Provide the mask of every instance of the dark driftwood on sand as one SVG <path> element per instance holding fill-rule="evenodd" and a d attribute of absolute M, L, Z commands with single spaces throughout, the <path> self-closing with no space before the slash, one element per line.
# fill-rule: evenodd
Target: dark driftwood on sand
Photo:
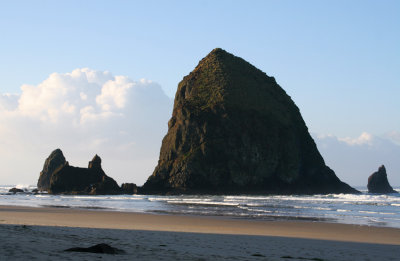
<path fill-rule="evenodd" d="M 87 252 L 92 253 L 111 254 L 120 254 L 124 253 L 124 251 L 120 249 L 112 247 L 107 244 L 102 243 L 86 248 L 79 247 L 71 248 L 70 248 L 63 251 L 76 252 Z"/>

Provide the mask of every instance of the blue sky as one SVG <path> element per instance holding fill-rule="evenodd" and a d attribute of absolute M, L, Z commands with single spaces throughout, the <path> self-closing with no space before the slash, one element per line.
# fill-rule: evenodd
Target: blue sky
<path fill-rule="evenodd" d="M 399 130 L 400 64 L 400 1 L 367 1 L 356 1 L 2 1 L 0 5 L 0 58 L 0 84 L 2 92 L 18 92 L 23 83 L 36 84 L 42 81 L 52 72 L 67 72 L 76 68 L 87 67 L 98 70 L 106 70 L 136 79 L 145 78 L 158 82 L 169 96 L 173 98 L 178 81 L 193 69 L 200 59 L 215 47 L 221 47 L 245 59 L 268 74 L 276 77 L 277 81 L 294 99 L 302 111 L 312 131 L 354 136 L 366 130 L 380 135 L 389 130 Z"/>
<path fill-rule="evenodd" d="M 299 107 L 310 131 L 319 135 L 357 138 L 364 132 L 381 137 L 391 133 L 400 134 L 400 1 L 283 1 L 89 1 L 0 1 L 0 93 L 21 93 L 22 84 L 39 85 L 53 73 L 69 73 L 78 68 L 88 68 L 101 72 L 108 71 L 115 75 L 123 75 L 135 81 L 145 78 L 157 83 L 168 96 L 173 98 L 179 81 L 192 70 L 203 57 L 215 47 L 220 47 L 248 61 L 277 80 Z"/>

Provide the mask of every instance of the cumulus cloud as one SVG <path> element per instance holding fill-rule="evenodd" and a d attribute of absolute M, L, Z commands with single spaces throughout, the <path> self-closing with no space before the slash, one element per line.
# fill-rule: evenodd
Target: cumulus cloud
<path fill-rule="evenodd" d="M 370 134 L 366 132 L 363 132 L 359 137 L 353 138 L 348 137 L 342 138 L 338 138 L 338 140 L 346 143 L 349 145 L 365 145 L 363 144 L 369 145 L 373 145 L 374 139 L 373 135 Z"/>
<path fill-rule="evenodd" d="M 376 171 L 380 165 L 384 164 L 387 170 L 389 182 L 393 185 L 400 185 L 400 145 L 385 137 L 380 137 L 364 132 L 358 137 L 352 138 L 348 137 L 344 138 L 337 137 L 333 135 L 313 135 L 318 148 L 325 160 L 327 165 L 331 167 L 342 180 L 354 185 L 366 186 L 369 175 Z"/>
<path fill-rule="evenodd" d="M 159 85 L 149 80 L 134 81 L 125 76 L 113 76 L 110 72 L 93 70 L 86 68 L 75 70 L 69 73 L 54 73 L 38 85 L 22 85 L 20 94 L 0 94 L 0 154 L 2 169 L 0 176 L 3 184 L 8 183 L 28 182 L 35 183 L 43 164 L 44 160 L 53 149 L 60 147 L 72 165 L 85 166 L 92 156 L 97 153 L 103 157 L 104 167 L 107 173 L 119 182 L 135 182 L 139 184 L 143 183 L 157 163 L 161 140 L 167 129 L 167 122 L 171 114 L 172 106 L 172 100 L 166 96 Z"/>

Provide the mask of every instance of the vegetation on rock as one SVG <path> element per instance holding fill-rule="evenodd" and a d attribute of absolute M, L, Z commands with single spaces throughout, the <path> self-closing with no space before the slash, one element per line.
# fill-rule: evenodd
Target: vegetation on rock
<path fill-rule="evenodd" d="M 331 169 L 325 165 L 324 161 L 312 139 L 297 107 L 288 95 L 276 82 L 274 78 L 267 75 L 244 60 L 218 48 L 213 50 L 208 56 L 202 59 L 197 67 L 179 83 L 175 98 L 173 113 L 168 125 L 168 131 L 162 143 L 158 165 L 143 187 L 141 192 L 148 193 L 231 193 L 281 194 L 304 193 L 308 194 L 321 193 L 356 193 L 359 192 L 339 180 Z"/>

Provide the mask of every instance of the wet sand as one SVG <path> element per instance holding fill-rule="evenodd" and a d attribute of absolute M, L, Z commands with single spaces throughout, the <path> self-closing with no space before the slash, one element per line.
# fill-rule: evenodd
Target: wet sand
<path fill-rule="evenodd" d="M 32 258 L 47 260 L 58 258 L 66 260 L 89 260 L 93 257 L 111 258 L 113 260 L 152 260 L 156 259 L 175 260 L 318 260 L 397 260 L 400 255 L 400 229 L 314 222 L 290 221 L 255 221 L 208 217 L 168 215 L 155 215 L 151 214 L 58 208 L 40 208 L 0 206 L 0 233 L 2 239 L 0 245 L 0 260 L 7 259 L 22 260 Z M 103 242 L 126 251 L 124 255 L 114 255 L 63 252 L 63 250 L 72 247 L 86 247 Z"/>

